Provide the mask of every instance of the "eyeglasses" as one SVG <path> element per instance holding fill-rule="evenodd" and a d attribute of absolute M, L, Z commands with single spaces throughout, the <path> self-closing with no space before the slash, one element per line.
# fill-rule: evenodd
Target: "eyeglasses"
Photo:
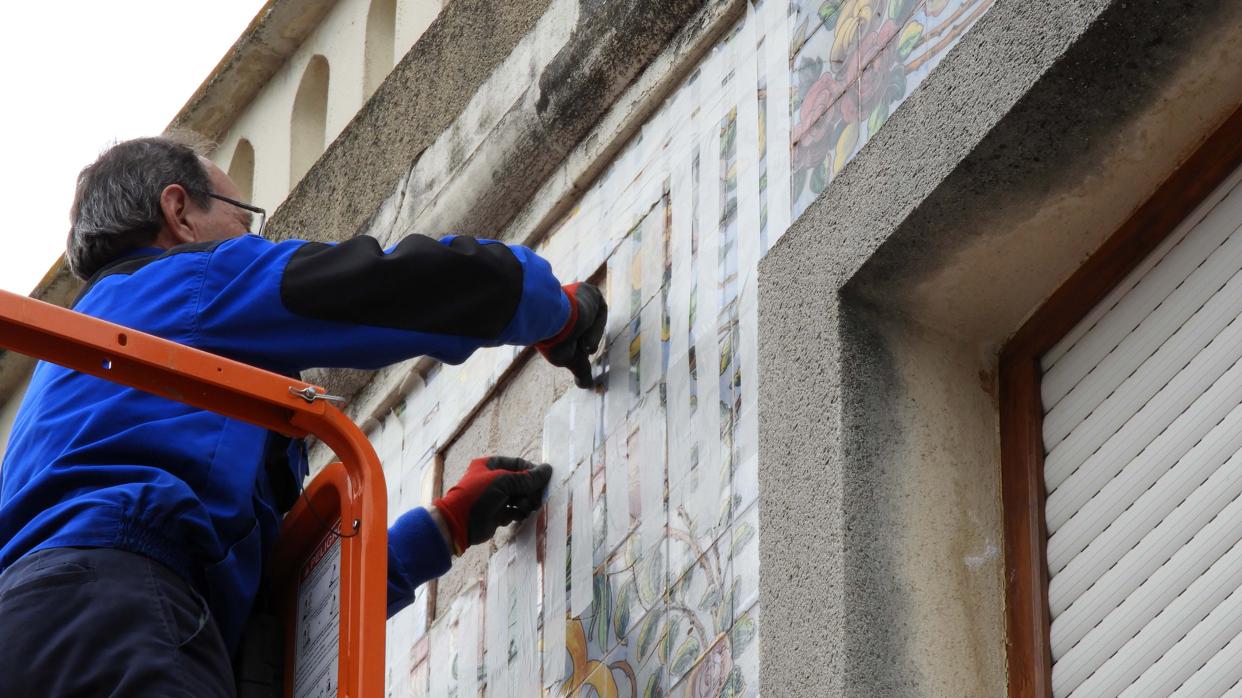
<path fill-rule="evenodd" d="M 207 196 L 227 203 L 257 215 L 258 219 L 258 224 L 252 232 L 257 236 L 262 237 L 263 230 L 266 219 L 266 211 L 259 207 L 248 204 L 211 192 L 204 192 Z"/>

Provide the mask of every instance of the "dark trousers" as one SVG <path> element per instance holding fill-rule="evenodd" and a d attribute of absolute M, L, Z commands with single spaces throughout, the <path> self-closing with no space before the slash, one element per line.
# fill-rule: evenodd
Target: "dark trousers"
<path fill-rule="evenodd" d="M 218 629 L 202 598 L 181 577 L 145 556 L 111 549 L 55 548 L 26 555 L 0 575 L 0 696 L 96 697 L 109 696 L 185 696 L 195 698 L 234 697 L 235 693 L 232 665 Z"/>

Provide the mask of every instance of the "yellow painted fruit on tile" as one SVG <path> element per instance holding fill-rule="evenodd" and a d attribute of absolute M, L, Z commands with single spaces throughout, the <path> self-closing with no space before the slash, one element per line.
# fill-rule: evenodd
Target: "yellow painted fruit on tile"
<path fill-rule="evenodd" d="M 873 7 L 879 0 L 851 0 L 840 9 L 840 16 L 834 31 L 834 38 L 829 57 L 832 64 L 837 67 L 844 65 L 858 45 L 861 38 L 868 30 L 871 23 L 881 14 Z"/>
<path fill-rule="evenodd" d="M 598 662 L 594 662 L 599 666 L 587 679 L 583 686 L 590 686 L 594 691 L 595 698 L 619 698 L 619 691 L 615 680 L 610 669 L 605 665 Z"/>
<path fill-rule="evenodd" d="M 921 41 L 924 30 L 924 26 L 916 20 L 912 20 L 903 27 L 897 40 L 898 54 L 900 58 L 905 59 Z"/>
<path fill-rule="evenodd" d="M 839 173 L 853 153 L 859 137 L 859 127 L 857 123 L 848 123 L 841 133 L 834 151 L 833 160 L 833 172 L 834 176 Z"/>
<path fill-rule="evenodd" d="M 566 627 L 566 650 L 571 658 L 572 666 L 572 674 L 564 685 L 567 694 L 586 681 L 599 662 L 588 659 L 588 646 L 581 619 L 574 619 L 569 621 Z"/>

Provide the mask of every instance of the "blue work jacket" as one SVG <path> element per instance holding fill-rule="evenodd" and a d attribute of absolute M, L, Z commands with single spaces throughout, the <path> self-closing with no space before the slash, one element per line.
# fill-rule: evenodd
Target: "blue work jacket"
<path fill-rule="evenodd" d="M 480 347 L 507 344 L 528 345 L 557 334 L 569 317 L 569 302 L 547 262 L 526 248 L 465 237 L 407 237 L 388 251 L 364 235 L 336 245 L 299 241 L 273 242 L 249 235 L 220 242 L 133 251 L 96 272 L 74 304 L 76 311 L 286 375 L 314 367 L 376 368 L 422 354 L 458 364 Z M 144 554 L 172 568 L 203 594 L 231 651 L 236 651 L 283 514 L 292 503 L 307 472 L 303 447 L 264 429 L 41 361 L 36 367 L 14 425 L 0 472 L 0 571 L 34 550 L 67 546 L 108 547 Z M 403 515 L 389 531 L 389 615 L 410 603 L 415 586 L 448 570 L 451 557 L 428 513 L 419 507 Z"/>

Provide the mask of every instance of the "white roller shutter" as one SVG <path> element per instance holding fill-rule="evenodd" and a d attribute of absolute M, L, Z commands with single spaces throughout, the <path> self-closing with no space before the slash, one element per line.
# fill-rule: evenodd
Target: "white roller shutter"
<path fill-rule="evenodd" d="M 1242 696 L 1242 439 L 1242 174 L 1239 170 L 1204 203 L 1042 359 L 1047 541 L 1054 696 Z"/>

